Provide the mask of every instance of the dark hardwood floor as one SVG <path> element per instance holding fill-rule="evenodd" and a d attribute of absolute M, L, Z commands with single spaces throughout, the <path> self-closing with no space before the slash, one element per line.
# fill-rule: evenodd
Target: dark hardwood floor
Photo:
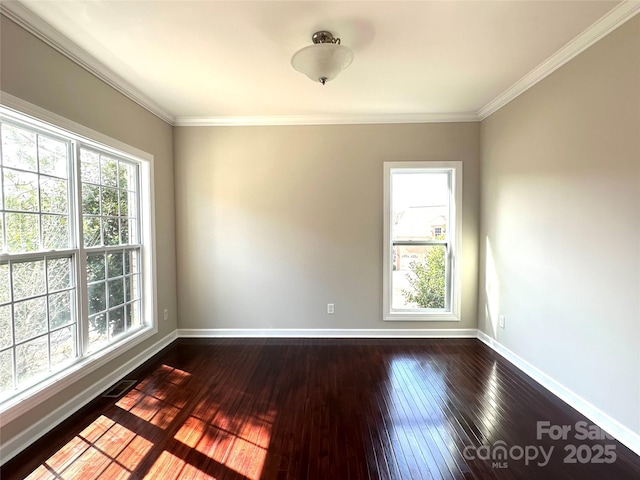
<path fill-rule="evenodd" d="M 263 479 L 610 479 L 640 479 L 640 458 L 615 440 L 584 440 L 579 438 L 590 422 L 498 356 L 478 340 L 429 340 L 179 339 L 127 378 L 140 379 L 136 386 L 119 399 L 97 399 L 1 468 L 1 479 L 28 478 L 102 479 L 123 478 L 184 479 L 211 478 L 228 480 Z M 548 427 L 570 425 L 566 440 L 551 440 L 546 433 L 538 440 L 538 422 L 548 422 Z"/>

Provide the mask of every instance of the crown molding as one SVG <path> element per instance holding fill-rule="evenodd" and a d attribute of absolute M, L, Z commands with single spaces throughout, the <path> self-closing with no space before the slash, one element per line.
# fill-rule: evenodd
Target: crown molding
<path fill-rule="evenodd" d="M 0 5 L 0 12 L 29 32 L 159 118 L 173 126 L 265 126 L 310 125 L 381 124 L 424 123 L 478 122 L 483 120 L 532 87 L 612 31 L 640 12 L 640 0 L 624 0 L 586 30 L 506 90 L 500 94 L 476 112 L 445 113 L 401 114 L 290 115 L 256 116 L 176 117 L 50 25 L 17 0 L 1 0 Z"/>
<path fill-rule="evenodd" d="M 366 124 L 437 123 L 479 122 L 478 114 L 471 112 L 463 112 L 461 113 L 421 114 L 367 114 L 355 115 L 351 114 L 333 115 L 286 115 L 264 116 L 226 116 L 204 117 L 176 117 L 174 126 L 277 126 L 300 125 L 333 125 Z"/>
<path fill-rule="evenodd" d="M 110 86 L 167 123 L 173 126 L 174 116 L 104 64 L 91 55 L 34 13 L 23 4 L 13 0 L 8 1 L 4 0 L 0 3 L 0 12 L 26 30 Z"/>
<path fill-rule="evenodd" d="M 640 0 L 624 0 L 587 29 L 526 75 L 509 88 L 479 110 L 477 115 L 480 122 L 491 115 L 565 64 L 602 38 L 614 30 L 640 12 Z"/>

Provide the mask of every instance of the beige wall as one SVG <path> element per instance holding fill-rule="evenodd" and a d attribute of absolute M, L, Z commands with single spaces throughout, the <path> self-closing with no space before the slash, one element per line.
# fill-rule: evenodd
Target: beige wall
<path fill-rule="evenodd" d="M 478 182 L 479 123 L 451 124 L 307 126 L 283 127 L 184 127 L 175 129 L 179 328 L 284 328 L 288 329 L 476 328 L 477 294 Z M 463 275 L 462 322 L 382 322 L 382 281 L 383 161 L 441 160 L 463 162 Z M 326 303 L 335 303 L 335 315 L 326 315 Z"/>
<path fill-rule="evenodd" d="M 158 334 L 125 354 L 119 359 L 104 366 L 41 405 L 26 415 L 2 426 L 2 441 L 6 442 L 122 364 L 172 331 L 176 329 L 175 238 L 173 168 L 173 148 L 172 127 L 137 105 L 6 18 L 1 16 L 0 35 L 0 89 L 24 100 L 154 155 L 156 209 L 158 310 L 168 308 L 171 319 L 167 322 L 160 321 Z"/>
<path fill-rule="evenodd" d="M 482 163 L 481 266 L 479 328 L 539 369 L 636 432 L 640 430 L 640 20 L 637 16 L 482 123 Z M 506 329 L 495 327 L 499 313 L 506 315 Z"/>

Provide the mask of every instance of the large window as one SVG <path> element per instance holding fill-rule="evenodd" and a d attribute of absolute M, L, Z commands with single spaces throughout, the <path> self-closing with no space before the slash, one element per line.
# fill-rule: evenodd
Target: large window
<path fill-rule="evenodd" d="M 100 358 L 153 327 L 153 306 L 151 261 L 150 178 L 148 161 L 0 106 L 0 404 L 4 407 L 26 392 L 35 393 L 48 380 L 67 371 L 74 371 L 96 358 Z"/>
<path fill-rule="evenodd" d="M 387 162 L 384 166 L 384 243 L 383 300 L 384 320 L 406 320 L 432 321 L 460 320 L 460 285 L 461 193 L 462 167 L 461 162 Z"/>

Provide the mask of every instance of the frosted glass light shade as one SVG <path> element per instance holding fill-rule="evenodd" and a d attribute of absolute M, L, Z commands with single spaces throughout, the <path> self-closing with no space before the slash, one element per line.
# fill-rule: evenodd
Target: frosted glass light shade
<path fill-rule="evenodd" d="M 342 45 L 334 43 L 320 43 L 305 47 L 295 53 L 291 60 L 291 64 L 295 70 L 306 75 L 310 79 L 324 84 L 327 81 L 334 79 L 339 73 L 343 69 L 351 64 L 354 56 L 352 51 L 348 48 Z"/>

